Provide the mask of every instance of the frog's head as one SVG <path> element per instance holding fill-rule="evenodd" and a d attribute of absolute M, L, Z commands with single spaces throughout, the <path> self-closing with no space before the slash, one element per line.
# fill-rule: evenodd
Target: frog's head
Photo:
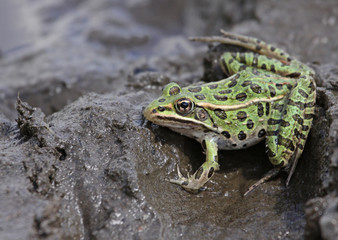
<path fill-rule="evenodd" d="M 206 120 L 209 120 L 208 114 L 205 110 L 198 107 L 195 102 L 193 97 L 187 92 L 182 92 L 182 88 L 178 84 L 174 83 L 170 83 L 164 87 L 161 97 L 153 101 L 144 111 L 144 115 L 146 119 L 156 124 L 176 129 L 183 129 L 200 128 L 208 124 Z"/>

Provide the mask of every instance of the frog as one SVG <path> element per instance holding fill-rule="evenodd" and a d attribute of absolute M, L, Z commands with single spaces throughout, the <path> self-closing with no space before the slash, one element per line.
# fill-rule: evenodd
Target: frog
<path fill-rule="evenodd" d="M 205 162 L 191 175 L 183 176 L 177 164 L 178 179 L 170 179 L 169 181 L 180 186 L 185 190 L 192 193 L 198 193 L 211 178 L 219 168 L 218 151 L 223 150 L 245 149 L 265 140 L 266 152 L 270 162 L 274 167 L 260 179 L 248 188 L 244 195 L 245 196 L 260 185 L 275 177 L 282 171 L 287 171 L 286 187 L 288 185 L 304 148 L 311 127 L 315 109 L 316 92 L 315 73 L 313 69 L 291 56 L 283 50 L 256 38 L 231 33 L 221 30 L 222 36 L 192 37 L 192 41 L 230 45 L 243 48 L 247 51 L 224 51 L 219 60 L 220 67 L 227 77 L 220 80 L 194 84 L 184 87 L 172 81 L 164 87 L 161 96 L 153 101 L 145 108 L 143 113 L 146 119 L 154 124 L 168 128 L 176 132 L 196 140 L 201 144 L 206 157 Z"/>

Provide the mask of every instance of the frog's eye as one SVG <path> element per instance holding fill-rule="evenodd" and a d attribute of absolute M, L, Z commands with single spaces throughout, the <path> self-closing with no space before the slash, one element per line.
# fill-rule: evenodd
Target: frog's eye
<path fill-rule="evenodd" d="M 164 87 L 163 91 L 163 95 L 167 96 L 171 96 L 179 94 L 181 91 L 181 90 L 180 86 L 176 83 L 170 83 Z"/>
<path fill-rule="evenodd" d="M 195 106 L 194 102 L 193 102 L 189 99 L 185 98 L 181 98 L 176 102 L 175 106 L 177 113 L 181 114 L 182 115 L 186 115 L 190 113 L 194 110 Z"/>

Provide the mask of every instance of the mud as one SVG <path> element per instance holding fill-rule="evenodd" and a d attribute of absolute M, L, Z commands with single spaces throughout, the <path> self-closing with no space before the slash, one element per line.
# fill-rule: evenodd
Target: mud
<path fill-rule="evenodd" d="M 89 1 L 82 0 L 50 2 L 21 0 L 12 5 L 0 3 L 0 8 L 7 9 L 0 19 L 12 20 L 15 15 L 19 24 L 0 28 L 5 38 L 0 37 L 0 212 L 0 239 L 305 239 L 338 239 L 337 187 L 338 181 L 338 89 L 337 26 L 338 6 L 335 0 L 322 2 L 314 1 L 203 1 L 133 1 Z M 218 52 L 207 52 L 207 46 L 189 42 L 187 36 L 217 34 L 220 27 L 227 30 L 257 37 L 270 43 L 274 43 L 315 68 L 318 85 L 316 111 L 312 128 L 302 156 L 289 186 L 284 186 L 286 176 L 282 175 L 261 186 L 245 198 L 241 197 L 245 190 L 271 168 L 262 143 L 242 151 L 220 151 L 221 168 L 207 185 L 207 189 L 197 194 L 191 194 L 168 182 L 169 178 L 177 177 L 176 164 L 186 173 L 195 171 L 204 160 L 201 146 L 193 140 L 146 121 L 141 112 L 147 104 L 161 93 L 161 88 L 170 81 L 175 81 L 184 86 L 200 81 L 222 78 L 213 60 Z"/>

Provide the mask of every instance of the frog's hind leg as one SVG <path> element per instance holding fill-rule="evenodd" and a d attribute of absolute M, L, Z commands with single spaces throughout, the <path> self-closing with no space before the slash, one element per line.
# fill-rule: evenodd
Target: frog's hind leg
<path fill-rule="evenodd" d="M 277 59 L 285 64 L 289 64 L 293 60 L 290 55 L 282 50 L 255 38 L 249 37 L 244 36 L 227 32 L 223 30 L 220 31 L 223 35 L 222 37 L 218 36 L 206 37 L 193 37 L 188 39 L 193 41 L 210 42 L 220 42 L 218 43 L 233 45 L 243 47 L 252 51 L 271 58 Z"/>
<path fill-rule="evenodd" d="M 272 59 L 266 56 L 259 54 L 251 52 L 226 52 L 222 55 L 220 64 L 222 69 L 226 74 L 230 76 L 240 71 L 245 70 L 251 71 L 254 74 L 258 74 L 261 72 L 267 74 L 271 73 L 275 73 L 281 76 L 286 77 L 296 78 L 300 76 L 300 66 L 296 63 L 291 65 L 287 65 L 280 61 L 276 59 Z M 263 70 L 258 72 L 258 69 Z"/>
<path fill-rule="evenodd" d="M 279 102 L 274 103 L 267 123 L 266 140 L 266 144 L 268 156 L 271 163 L 276 166 L 283 167 L 289 172 L 289 175 L 286 183 L 288 184 L 295 169 L 298 160 L 304 148 L 305 143 L 311 127 L 315 106 L 315 100 L 316 96 L 314 79 L 308 75 L 303 75 L 298 79 L 296 84 L 290 92 L 289 96 Z"/>
<path fill-rule="evenodd" d="M 291 58 L 287 53 L 282 50 L 257 39 L 253 38 L 230 33 L 221 30 L 221 33 L 225 36 L 199 37 L 189 38 L 193 41 L 212 42 L 217 42 L 223 44 L 233 45 L 243 47 L 253 52 L 225 52 L 221 58 L 221 67 L 226 74 L 230 76 L 244 69 L 251 70 L 254 74 L 257 73 L 256 69 L 260 69 L 266 73 L 268 72 L 275 73 L 284 77 L 297 78 L 303 73 L 311 71 L 307 66 L 296 60 Z"/>
<path fill-rule="evenodd" d="M 280 173 L 282 169 L 280 168 L 274 168 L 272 169 L 266 173 L 264 177 L 263 177 L 255 183 L 249 187 L 243 195 L 244 197 L 246 196 L 260 185 L 266 182 L 275 177 Z"/>

